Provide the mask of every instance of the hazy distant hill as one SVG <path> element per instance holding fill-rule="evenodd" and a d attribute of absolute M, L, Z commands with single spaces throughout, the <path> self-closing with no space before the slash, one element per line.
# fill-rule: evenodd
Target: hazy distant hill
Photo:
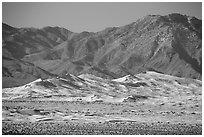
<path fill-rule="evenodd" d="M 42 29 L 27 28 L 17 29 L 7 25 L 3 24 L 3 56 L 12 57 L 31 62 L 37 66 L 52 73 L 63 75 L 63 74 L 70 73 L 77 75 L 84 73 L 91 73 L 98 76 L 104 77 L 115 78 L 123 76 L 127 74 L 135 74 L 145 70 L 154 70 L 163 73 L 183 77 L 187 77 L 201 79 L 202 71 L 202 21 L 193 17 L 177 14 L 171 14 L 166 16 L 154 15 L 149 15 L 137 20 L 136 22 L 120 27 L 106 28 L 105 30 L 95 33 L 87 32 L 77 33 L 73 33 L 65 29 L 56 27 L 46 27 Z M 9 65 L 3 65 L 3 74 L 6 69 L 10 73 Z"/>
<path fill-rule="evenodd" d="M 8 25 L 3 23 L 2 26 L 2 34 L 3 38 L 2 42 L 3 46 L 3 56 L 11 56 L 18 59 L 22 58 L 26 55 L 38 52 L 43 50 L 52 48 L 57 45 L 67 40 L 69 36 L 70 36 L 74 33 L 63 28 L 55 27 L 45 27 L 41 29 L 31 28 L 14 28 Z"/>
<path fill-rule="evenodd" d="M 46 27 L 41 29 L 29 28 L 14 28 L 8 25 L 3 23 L 2 26 L 2 46 L 3 44 L 2 51 L 2 69 L 3 83 L 3 87 L 9 87 L 22 85 L 32 81 L 40 77 L 49 77 L 49 75 L 41 69 L 33 64 L 28 62 L 25 62 L 21 60 L 24 56 L 45 50 L 51 49 L 55 46 L 67 40 L 73 33 L 63 28 L 55 27 Z"/>

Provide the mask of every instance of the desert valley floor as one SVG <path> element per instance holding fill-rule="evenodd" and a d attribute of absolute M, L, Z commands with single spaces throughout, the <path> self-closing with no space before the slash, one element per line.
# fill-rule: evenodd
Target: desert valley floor
<path fill-rule="evenodd" d="M 11 135 L 16 134 L 74 134 L 98 134 L 102 135 L 107 134 L 128 134 L 126 135 L 136 134 L 202 134 L 202 82 L 199 80 L 182 78 L 158 73 L 151 71 L 138 74 L 134 76 L 128 75 L 122 78 L 110 80 L 101 78 L 88 74 L 84 74 L 79 76 L 69 75 L 65 78 L 55 78 L 43 80 L 37 80 L 23 86 L 12 88 L 4 88 L 2 96 L 2 133 Z"/>
<path fill-rule="evenodd" d="M 18 101 L 16 102 L 10 101 L 3 102 L 3 107 L 4 111 L 3 115 L 10 115 L 5 119 L 3 121 L 3 134 L 59 134 L 119 134 L 187 134 L 202 134 L 201 116 L 201 112 L 189 112 L 188 110 L 182 109 L 182 111 L 177 109 L 169 109 L 170 106 L 159 106 L 157 107 L 146 105 L 142 103 L 134 104 L 136 103 L 102 103 L 98 102 L 94 103 L 72 102 L 40 101 Z"/>

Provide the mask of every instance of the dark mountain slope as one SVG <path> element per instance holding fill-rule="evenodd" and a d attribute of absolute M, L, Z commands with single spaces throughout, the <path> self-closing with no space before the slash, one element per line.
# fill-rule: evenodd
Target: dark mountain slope
<path fill-rule="evenodd" d="M 17 86 L 23 85 L 27 83 L 31 82 L 39 78 L 45 79 L 53 77 L 57 77 L 57 75 L 55 75 L 47 71 L 42 69 L 35 65 L 29 62 L 26 62 L 19 59 L 17 59 L 6 57 L 3 56 L 2 65 L 2 75 L 3 79 L 2 82 L 2 86 L 3 88 Z"/>
<path fill-rule="evenodd" d="M 67 40 L 58 44 L 49 45 L 49 48 L 35 50 L 35 53 L 30 52 L 21 58 L 24 60 L 30 62 L 43 69 L 53 73 L 63 75 L 69 73 L 77 75 L 84 73 L 90 73 L 101 77 L 112 78 L 120 77 L 129 74 L 133 75 L 148 70 L 154 70 L 161 73 L 190 78 L 201 79 L 202 71 L 202 21 L 195 18 L 184 15 L 176 14 L 171 14 L 166 16 L 154 15 L 149 15 L 137 20 L 136 22 L 120 27 L 107 28 L 97 33 L 85 32 L 69 35 Z M 11 53 L 3 50 L 3 55 Z M 16 29 L 9 28 L 14 31 Z M 59 36 L 56 32 L 55 36 Z M 64 40 L 62 36 L 60 40 Z M 15 40 L 11 41 L 15 43 Z"/>
<path fill-rule="evenodd" d="M 70 73 L 77 74 L 86 72 L 93 73 L 97 75 L 104 76 L 104 75 L 94 71 L 93 66 L 116 73 L 119 77 L 126 74 L 121 67 L 122 66 L 130 72 L 134 74 L 138 73 L 149 68 L 165 73 L 178 76 L 201 79 L 202 54 L 202 38 L 201 40 L 202 32 L 202 22 L 196 18 L 178 14 L 172 14 L 165 16 L 153 15 L 149 15 L 128 25 L 121 27 L 108 28 L 102 31 L 95 33 L 85 33 L 88 35 L 77 34 L 66 42 L 54 48 L 46 53 L 48 55 L 57 56 L 57 58 L 53 60 L 43 56 L 42 60 L 37 59 L 33 59 L 33 55 L 26 56 L 26 60 L 33 62 L 46 70 L 50 70 L 57 74 L 62 73 Z M 53 70 L 49 63 L 49 62 L 57 62 Z M 39 53 L 44 55 L 44 51 Z M 89 63 L 92 67 L 86 64 Z M 46 63 L 46 66 L 42 65 Z"/>
<path fill-rule="evenodd" d="M 40 77 L 47 77 L 48 75 L 47 73 L 37 66 L 31 63 L 22 61 L 21 59 L 26 55 L 34 54 L 46 50 L 50 50 L 57 45 L 64 42 L 65 41 L 75 33 L 73 33 L 63 28 L 55 27 L 46 27 L 41 29 L 29 28 L 14 28 L 6 24 L 2 23 L 2 46 L 3 44 L 2 51 L 2 71 L 3 83 L 3 87 L 9 87 L 22 85 L 32 81 Z M 41 56 L 37 59 L 41 60 Z M 55 56 L 51 58 L 55 59 Z M 51 53 L 50 56 L 52 56 Z"/>
<path fill-rule="evenodd" d="M 63 28 L 55 27 L 46 27 L 41 29 L 29 28 L 14 28 L 8 25 L 3 23 L 2 26 L 3 46 L 3 54 L 4 56 L 8 56 L 20 59 L 21 58 L 22 58 L 26 55 L 34 53 L 41 51 L 45 49 L 49 49 L 67 40 L 73 33 Z"/>

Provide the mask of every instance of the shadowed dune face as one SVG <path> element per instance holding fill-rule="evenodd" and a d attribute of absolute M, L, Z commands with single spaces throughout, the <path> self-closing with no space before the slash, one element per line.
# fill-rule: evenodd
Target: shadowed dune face
<path fill-rule="evenodd" d="M 130 24 L 120 27 L 107 28 L 97 33 L 85 32 L 77 34 L 61 28 L 56 28 L 48 27 L 41 29 L 32 29 L 28 28 L 22 29 L 17 29 L 3 24 L 3 56 L 15 57 L 32 63 L 41 68 L 54 74 L 63 75 L 67 73 L 78 75 L 85 73 L 88 73 L 105 78 L 118 78 L 130 74 L 136 74 L 141 72 L 150 68 L 163 73 L 176 76 L 197 79 L 201 79 L 202 73 L 202 42 L 201 35 L 202 21 L 195 18 L 178 14 L 171 14 L 166 16 L 152 15 L 146 16 Z M 17 45 L 19 52 L 13 52 L 13 50 Z M 7 71 L 10 66 L 3 66 L 5 71 Z M 23 42 L 18 42 L 19 40 Z"/>
<path fill-rule="evenodd" d="M 136 101 L 141 99 L 145 101 L 146 100 L 163 99 L 163 97 L 169 98 L 166 101 L 174 100 L 178 96 L 184 98 L 192 96 L 201 96 L 201 88 L 202 86 L 201 81 L 197 80 L 180 78 L 151 71 L 147 71 L 149 72 L 138 74 L 133 77 L 129 75 L 118 79 L 111 80 L 105 79 L 88 74 L 83 74 L 77 77 L 77 76 L 67 74 L 64 78 L 60 77 L 41 80 L 39 79 L 23 86 L 12 88 L 7 88 L 3 89 L 3 98 L 7 99 L 35 98 L 41 98 L 45 99 L 45 97 L 49 96 L 49 100 L 57 100 L 59 95 L 64 97 L 59 100 L 76 101 L 95 101 L 100 100 L 104 102 L 122 102 L 126 100 Z M 7 96 L 8 93 L 11 96 Z"/>

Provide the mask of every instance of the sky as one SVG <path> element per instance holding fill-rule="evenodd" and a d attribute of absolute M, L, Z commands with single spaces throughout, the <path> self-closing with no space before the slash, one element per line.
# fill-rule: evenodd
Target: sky
<path fill-rule="evenodd" d="M 172 13 L 180 13 L 185 15 L 194 16 L 202 20 L 202 2 L 171 2 L 173 3 L 166 2 L 162 3 L 162 2 L 117 2 L 118 3 L 112 2 L 98 2 L 94 3 L 86 2 L 82 3 L 82 2 L 73 3 L 69 2 L 43 2 L 16 2 L 18 3 L 10 2 L 2 2 L 2 22 L 6 23 L 14 27 L 30 27 L 41 28 L 47 26 L 56 26 L 63 27 L 71 31 L 75 32 L 79 32 L 86 31 L 95 32 L 100 31 L 108 27 L 123 26 L 134 22 L 138 19 L 147 15 L 166 15 Z"/>

